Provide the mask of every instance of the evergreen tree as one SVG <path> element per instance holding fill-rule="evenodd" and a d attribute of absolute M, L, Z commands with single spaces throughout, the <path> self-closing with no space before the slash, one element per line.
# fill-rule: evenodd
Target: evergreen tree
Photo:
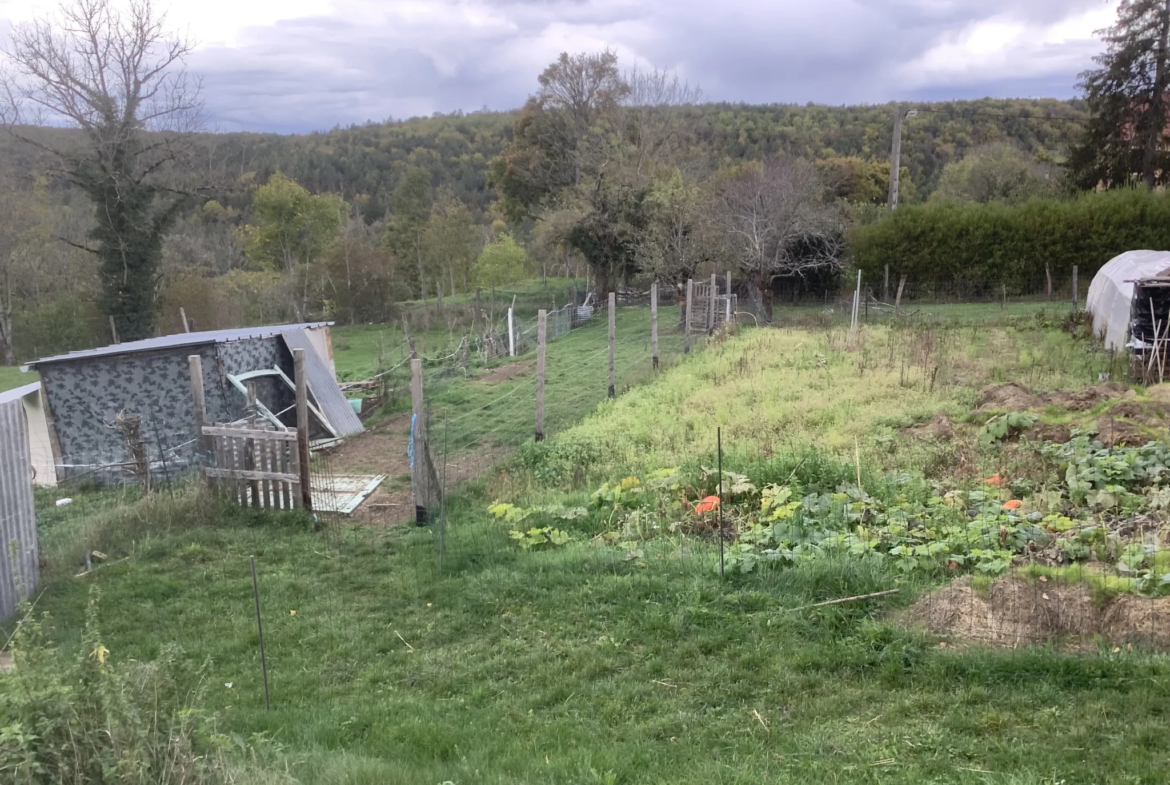
<path fill-rule="evenodd" d="M 1170 40 L 1170 0 L 1121 0 L 1115 25 L 1101 32 L 1107 50 L 1093 59 L 1100 68 L 1083 72 L 1081 85 L 1090 116 L 1083 138 L 1070 157 L 1069 166 L 1075 183 L 1082 188 L 1117 185 L 1139 176 L 1150 190 L 1170 179 L 1170 152 L 1166 148 L 1168 119 L 1167 115 L 1170 80 L 1168 44 Z"/>

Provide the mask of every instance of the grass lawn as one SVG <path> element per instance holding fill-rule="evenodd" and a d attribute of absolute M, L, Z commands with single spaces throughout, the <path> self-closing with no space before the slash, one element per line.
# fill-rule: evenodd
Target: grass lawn
<path fill-rule="evenodd" d="M 0 391 L 10 390 L 30 384 L 38 380 L 39 376 L 35 373 L 22 373 L 18 367 L 10 366 L 0 366 Z"/>
<path fill-rule="evenodd" d="M 829 462 L 859 459 L 867 477 L 888 470 L 921 471 L 924 451 L 901 443 L 896 430 L 941 408 L 957 415 L 969 407 L 980 384 L 1010 377 L 1044 389 L 1082 386 L 1103 369 L 1106 358 L 1032 316 L 989 322 L 966 320 L 869 327 L 856 339 L 840 329 L 747 330 L 682 359 L 677 342 L 664 351 L 673 367 L 600 407 L 605 394 L 604 327 L 600 322 L 549 345 L 549 403 L 556 434 L 542 447 L 526 447 L 498 473 L 466 485 L 450 499 L 443 570 L 439 570 L 439 527 L 362 528 L 334 522 L 315 532 L 308 519 L 228 509 L 186 490 L 143 502 L 97 494 L 58 509 L 46 495 L 39 506 L 46 580 L 37 609 L 51 612 L 54 636 L 65 648 L 78 642 L 88 591 L 99 590 L 102 637 L 114 660 L 154 658 L 164 643 L 179 643 L 193 663 L 209 662 L 207 701 L 225 731 L 255 742 L 303 783 L 1046 783 L 1163 783 L 1170 766 L 1170 659 L 1134 651 L 1075 656 L 1041 648 L 1005 652 L 951 647 L 896 626 L 889 616 L 929 583 L 871 561 L 835 558 L 719 579 L 715 546 L 704 538 L 652 537 L 636 552 L 585 536 L 606 523 L 600 512 L 565 524 L 579 535 L 561 549 L 522 551 L 485 508 L 493 500 L 586 502 L 594 481 L 711 457 L 714 425 L 725 427 L 732 467 L 767 461 L 782 474 L 801 452 L 815 448 Z M 433 424 L 446 416 L 452 445 L 526 442 L 531 425 L 530 375 L 497 382 L 433 378 L 429 385 Z M 619 374 L 626 384 L 649 376 L 644 310 L 619 314 Z M 274 708 L 264 711 L 248 558 L 256 556 Z M 893 587 L 903 590 L 896 597 L 810 610 L 812 602 Z M 105 550 L 111 560 L 88 577 L 74 578 L 86 546 Z"/>

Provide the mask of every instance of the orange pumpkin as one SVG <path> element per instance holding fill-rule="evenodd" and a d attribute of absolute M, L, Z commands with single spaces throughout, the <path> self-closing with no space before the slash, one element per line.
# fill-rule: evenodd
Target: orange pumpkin
<path fill-rule="evenodd" d="M 1018 510 L 1022 505 L 1022 501 L 1017 499 L 1013 499 L 1008 501 L 1003 504 L 1003 509 L 1008 510 Z"/>
<path fill-rule="evenodd" d="M 713 495 L 706 497 L 695 505 L 695 512 L 700 515 L 709 513 L 719 508 L 720 504 L 720 497 Z"/>

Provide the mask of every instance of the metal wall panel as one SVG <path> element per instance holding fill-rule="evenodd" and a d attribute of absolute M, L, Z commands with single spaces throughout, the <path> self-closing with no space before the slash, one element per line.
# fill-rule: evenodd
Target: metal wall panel
<path fill-rule="evenodd" d="M 320 358 L 308 337 L 302 329 L 283 331 L 282 336 L 290 351 L 299 348 L 305 350 L 307 384 L 309 392 L 318 407 L 336 430 L 339 437 L 355 435 L 364 432 L 363 425 L 342 393 L 324 361 Z"/>
<path fill-rule="evenodd" d="M 6 618 L 14 613 L 21 599 L 29 597 L 39 581 L 38 548 L 33 493 L 32 470 L 25 411 L 20 400 L 0 404 L 0 547 L 4 551 L 0 556 L 0 618 Z"/>

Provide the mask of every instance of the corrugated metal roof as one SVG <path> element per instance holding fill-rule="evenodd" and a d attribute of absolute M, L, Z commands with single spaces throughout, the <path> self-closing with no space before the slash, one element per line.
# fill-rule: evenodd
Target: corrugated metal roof
<path fill-rule="evenodd" d="M 11 390 L 0 392 L 0 404 L 7 403 L 20 400 L 27 396 L 39 391 L 41 385 L 39 381 Z"/>
<path fill-rule="evenodd" d="M 290 350 L 299 348 L 305 350 L 307 386 L 318 406 L 340 437 L 355 435 L 363 432 L 364 428 L 360 420 L 340 390 L 330 371 L 311 344 L 305 332 L 300 329 L 290 329 L 282 332 L 282 337 Z"/>
<path fill-rule="evenodd" d="M 41 364 L 126 354 L 165 349 L 277 336 L 289 329 L 306 329 L 331 326 L 333 322 L 325 321 L 306 323 L 183 333 L 106 346 L 101 348 L 71 352 L 67 354 L 44 358 L 28 364 L 30 368 Z"/>

